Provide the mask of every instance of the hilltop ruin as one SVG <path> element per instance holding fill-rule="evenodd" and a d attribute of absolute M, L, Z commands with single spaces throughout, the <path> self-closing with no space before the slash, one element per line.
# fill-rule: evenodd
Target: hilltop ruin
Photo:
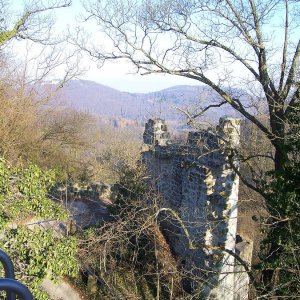
<path fill-rule="evenodd" d="M 206 130 L 194 132 L 190 132 L 186 144 L 180 144 L 172 142 L 165 121 L 161 119 L 149 120 L 145 127 L 143 139 L 142 157 L 151 179 L 148 183 L 154 186 L 163 199 L 163 206 L 171 209 L 177 213 L 182 223 L 171 220 L 162 222 L 162 228 L 173 252 L 181 261 L 181 265 L 191 270 L 201 280 L 189 283 L 192 290 L 199 282 L 203 282 L 202 291 L 203 299 L 248 299 L 248 289 L 249 279 L 244 267 L 239 264 L 234 257 L 235 253 L 245 260 L 251 259 L 252 248 L 249 243 L 244 242 L 237 244 L 236 239 L 238 208 L 238 198 L 239 178 L 236 171 L 239 167 L 238 154 L 240 135 L 240 120 L 233 118 L 221 118 L 215 130 Z"/>

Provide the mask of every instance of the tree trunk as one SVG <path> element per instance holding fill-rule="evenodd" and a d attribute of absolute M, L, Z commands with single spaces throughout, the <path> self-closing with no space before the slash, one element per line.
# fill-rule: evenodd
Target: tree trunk
<path fill-rule="evenodd" d="M 273 134 L 273 139 L 272 137 L 271 141 L 275 149 L 275 159 L 274 157 L 275 163 L 275 172 L 280 171 L 283 169 L 283 165 L 285 161 L 286 157 L 285 149 L 284 151 L 285 139 L 285 128 L 284 109 L 284 105 L 280 99 L 275 99 L 277 100 L 270 100 L 271 104 L 272 103 L 269 107 L 270 119 L 270 124 L 271 130 Z"/>
<path fill-rule="evenodd" d="M 282 171 L 284 162 L 285 160 L 285 152 L 282 148 L 283 145 L 278 145 L 280 146 L 275 146 L 275 172 Z"/>

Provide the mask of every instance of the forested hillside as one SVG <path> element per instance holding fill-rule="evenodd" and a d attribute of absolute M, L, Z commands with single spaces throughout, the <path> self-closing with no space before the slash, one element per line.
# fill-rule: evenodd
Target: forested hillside
<path fill-rule="evenodd" d="M 183 122 L 185 117 L 179 109 L 184 109 L 187 107 L 194 107 L 196 112 L 201 107 L 205 107 L 209 102 L 217 103 L 220 97 L 208 88 L 202 85 L 194 86 L 176 86 L 160 91 L 148 93 L 131 93 L 119 91 L 92 81 L 80 80 L 71 80 L 58 92 L 56 105 L 60 105 L 65 104 L 77 110 L 91 113 L 106 118 L 123 118 L 138 122 L 145 122 L 151 117 L 158 117 L 170 120 L 177 121 L 179 124 Z M 221 110 L 213 109 L 206 114 L 204 119 L 212 123 L 216 123 L 221 116 L 228 115 L 239 115 L 228 105 Z M 43 83 L 41 90 L 54 90 L 58 85 Z M 240 91 L 241 95 L 244 92 Z"/>

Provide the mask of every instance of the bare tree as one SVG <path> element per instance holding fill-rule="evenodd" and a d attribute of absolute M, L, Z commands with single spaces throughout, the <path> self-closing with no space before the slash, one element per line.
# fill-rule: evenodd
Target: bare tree
<path fill-rule="evenodd" d="M 30 161 L 39 164 L 39 166 L 47 168 L 52 167 L 58 167 L 70 177 L 79 177 L 85 168 L 89 167 L 92 156 L 90 152 L 94 149 L 95 139 L 95 119 L 86 113 L 77 112 L 67 108 L 57 108 L 45 105 L 43 101 L 36 101 L 29 92 L 18 87 L 18 83 L 10 78 L 0 78 L 0 103 L 1 107 L 0 116 L 0 139 L 1 143 L 0 150 L 0 155 L 12 162 L 16 163 L 19 161 L 26 162 Z"/>
<path fill-rule="evenodd" d="M 283 1 L 273 0 L 257 1 L 253 0 L 195 1 L 170 0 L 150 1 L 116 0 L 112 1 L 87 1 L 85 6 L 86 12 L 85 21 L 94 20 L 100 31 L 106 34 L 112 43 L 100 49 L 93 45 L 83 44 L 85 40 L 79 33 L 74 42 L 102 63 L 108 60 L 123 59 L 129 60 L 141 74 L 162 73 L 186 77 L 208 85 L 218 96 L 218 103 L 214 103 L 203 110 L 228 104 L 253 123 L 267 136 L 274 148 L 275 169 L 280 171 L 285 155 L 282 148 L 285 138 L 286 119 L 299 98 L 299 67 L 300 46 L 298 29 L 299 21 L 296 17 L 299 12 L 299 3 L 295 1 Z M 263 122 L 254 107 L 267 114 L 267 120 Z M 198 113 L 191 112 L 188 116 L 191 121 L 202 115 L 202 112 Z"/>
<path fill-rule="evenodd" d="M 58 89 L 69 80 L 78 75 L 82 72 L 79 62 L 80 57 L 76 54 L 76 50 L 67 48 L 65 44 L 66 38 L 64 34 L 60 33 L 56 26 L 56 19 L 53 11 L 70 7 L 72 2 L 65 0 L 35 1 L 31 0 L 25 1 L 22 7 L 16 9 L 8 1 L 0 0 L 0 45 L 1 55 L 6 64 L 0 68 L 1 77 L 5 74 L 6 77 L 14 78 L 18 83 L 19 88 L 29 90 L 29 86 L 33 87 L 34 84 L 50 79 L 54 79 L 59 82 Z"/>
<path fill-rule="evenodd" d="M 242 160 L 247 166 L 250 174 L 256 173 L 249 186 L 256 187 L 255 178 L 259 182 L 264 173 L 258 174 L 256 165 L 261 165 L 258 159 L 269 159 L 264 165 L 276 171 L 282 171 L 287 158 L 285 147 L 288 137 L 289 119 L 299 102 L 300 91 L 299 86 L 299 63 L 300 51 L 299 28 L 299 1 L 277 0 L 203 0 L 155 0 L 149 1 L 127 0 L 97 1 L 87 0 L 85 6 L 86 13 L 83 17 L 84 22 L 91 22 L 108 38 L 102 47 L 86 42 L 86 35 L 78 31 L 76 36 L 71 42 L 77 45 L 102 64 L 110 60 L 124 59 L 131 62 L 136 71 L 143 75 L 152 74 L 167 74 L 186 77 L 207 85 L 216 94 L 216 100 L 206 107 L 192 111 L 183 111 L 191 124 L 210 108 L 230 105 L 259 130 L 252 130 L 257 151 L 252 148 Z M 274 237 L 281 229 L 285 234 L 283 222 L 284 208 L 288 202 L 286 198 L 282 197 L 278 220 L 279 226 L 275 228 L 273 239 L 270 243 L 270 256 L 283 248 Z M 270 271 L 268 282 L 275 280 L 271 289 L 276 295 L 280 278 L 274 265 L 271 270 L 265 267 L 264 271 Z M 269 200 L 269 207 L 278 208 Z M 294 253 L 295 247 L 290 253 L 284 252 L 286 256 Z M 260 190 L 264 196 L 266 191 Z M 298 262 L 295 269 L 299 270 Z"/>
<path fill-rule="evenodd" d="M 55 23 L 55 22 L 52 16 L 47 14 L 53 10 L 68 7 L 71 5 L 71 1 L 67 0 L 59 0 L 47 1 L 47 3 L 40 1 L 28 1 L 24 6 L 21 16 L 14 17 L 8 2 L 4 0 L 0 0 L 0 5 L 0 47 L 2 47 L 8 43 L 11 39 L 29 39 L 35 42 L 46 44 L 56 43 L 59 41 L 51 39 L 51 30 Z"/>

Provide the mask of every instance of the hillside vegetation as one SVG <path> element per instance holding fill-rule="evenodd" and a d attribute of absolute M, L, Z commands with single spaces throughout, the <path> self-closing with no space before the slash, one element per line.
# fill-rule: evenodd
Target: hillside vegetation
<path fill-rule="evenodd" d="M 138 140 L 133 137 L 127 129 L 115 129 L 109 125 L 105 125 L 89 114 L 65 107 L 52 105 L 53 93 L 39 95 L 31 85 L 24 85 L 16 78 L 7 77 L 4 71 L 0 83 L 0 229 L 1 233 L 0 248 L 9 254 L 15 266 L 16 278 L 28 286 L 35 299 L 50 299 L 40 286 L 45 277 L 57 281 L 66 276 L 76 279 L 79 275 L 80 264 L 78 258 L 78 251 L 79 237 L 69 234 L 72 212 L 65 207 L 62 199 L 52 197 L 57 194 L 56 189 L 67 184 L 77 184 L 85 186 L 94 182 L 115 182 L 121 173 L 125 165 L 131 165 L 137 160 L 138 146 Z"/>
<path fill-rule="evenodd" d="M 228 163 L 224 164 L 222 172 L 231 169 L 233 175 L 241 181 L 238 228 L 242 242 L 254 245 L 254 256 L 248 261 L 243 260 L 234 247 L 239 238 L 232 237 L 232 250 L 216 244 L 217 251 L 228 254 L 241 264 L 241 270 L 251 288 L 248 299 L 298 299 L 300 295 L 300 196 L 299 184 L 300 156 L 300 95 L 299 72 L 300 50 L 299 30 L 300 0 L 199 1 L 163 0 L 150 1 L 120 0 L 83 1 L 81 20 L 87 28 L 79 28 L 74 20 L 66 34 L 59 34 L 52 11 L 71 8 L 71 0 L 29 1 L 19 6 L 13 1 L 0 0 L 0 247 L 12 258 L 16 271 L 16 278 L 27 285 L 37 300 L 50 299 L 40 285 L 46 277 L 54 281 L 68 280 L 88 299 L 156 299 L 203 299 L 202 295 L 220 286 L 215 266 L 220 266 L 221 257 L 209 249 L 213 231 L 225 239 L 225 232 L 205 223 L 205 241 L 194 245 L 190 240 L 186 226 L 194 227 L 193 221 L 184 223 L 180 216 L 184 212 L 165 207 L 155 181 L 154 186 L 146 185 L 150 176 L 140 160 L 141 126 L 146 119 L 158 117 L 171 120 L 179 143 L 185 134 L 181 129 L 198 130 L 216 123 L 219 117 L 229 115 L 242 117 L 241 148 L 230 147 L 221 149 L 209 149 L 214 157 L 215 150 L 228 154 Z M 140 74 L 162 74 L 188 78 L 195 81 L 196 86 L 180 86 L 146 94 L 121 92 L 90 81 L 75 80 L 83 71 L 81 58 L 83 52 L 101 67 L 108 62 L 124 59 Z M 205 249 L 210 260 L 201 270 L 170 251 L 170 245 L 162 229 L 163 222 L 169 222 L 184 232 L 188 242 L 182 246 L 194 250 Z M 73 199 L 81 210 L 86 201 L 106 204 L 91 206 L 90 215 L 100 207 L 100 218 L 92 223 L 78 225 L 70 204 Z M 227 216 L 211 210 L 209 217 L 214 221 L 227 222 Z M 104 187 L 107 194 L 103 200 L 97 187 Z M 215 180 L 208 180 L 207 191 L 214 188 Z M 193 195 L 191 202 L 200 203 Z M 216 280 L 211 281 L 211 273 Z M 161 123 L 159 130 L 164 131 Z"/>

